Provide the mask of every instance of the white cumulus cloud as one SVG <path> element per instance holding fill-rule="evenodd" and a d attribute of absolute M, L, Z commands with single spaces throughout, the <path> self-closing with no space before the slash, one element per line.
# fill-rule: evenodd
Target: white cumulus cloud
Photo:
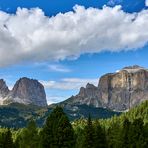
<path fill-rule="evenodd" d="M 18 8 L 15 14 L 11 14 L 1 11 L 0 12 L 0 66 L 5 66 L 22 62 L 27 61 L 33 62 L 37 62 L 49 60 L 53 61 L 53 60 L 57 61 L 69 58 L 76 58 L 85 53 L 98 53 L 104 51 L 111 51 L 118 52 L 122 50 L 134 50 L 142 47 L 147 44 L 148 40 L 148 10 L 143 10 L 140 12 L 131 14 L 126 12 L 122 11 L 120 6 L 116 6 L 112 8 L 105 6 L 102 9 L 90 8 L 87 9 L 82 6 L 75 6 L 73 11 L 65 13 L 60 13 L 55 16 L 51 17 L 46 16 L 42 10 L 38 8 L 30 9 L 22 8 L 24 9 Z"/>
<path fill-rule="evenodd" d="M 88 79 L 72 78 L 65 78 L 63 79 L 62 79 L 58 81 L 40 81 L 44 86 L 46 89 L 52 89 L 67 90 L 76 90 L 81 89 L 79 88 L 83 86 L 84 88 L 88 82 L 92 84 L 97 85 L 98 81 L 98 79 Z"/>
<path fill-rule="evenodd" d="M 71 69 L 65 67 L 61 65 L 53 64 L 54 65 L 49 65 L 48 67 L 50 71 L 61 72 L 65 73 L 70 72 L 71 72 Z"/>
<path fill-rule="evenodd" d="M 107 4 L 111 6 L 113 6 L 121 3 L 123 0 L 109 0 Z"/>

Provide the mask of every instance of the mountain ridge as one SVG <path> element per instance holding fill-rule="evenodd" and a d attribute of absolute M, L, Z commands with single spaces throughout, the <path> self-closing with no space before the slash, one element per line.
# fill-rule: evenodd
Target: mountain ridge
<path fill-rule="evenodd" d="M 108 73 L 100 77 L 99 81 L 98 86 L 94 86 L 93 84 L 87 83 L 86 87 L 81 87 L 79 92 L 78 94 L 67 99 L 62 102 L 53 105 L 61 105 L 66 108 L 70 108 L 71 106 L 84 105 L 92 106 L 96 108 L 107 108 L 111 110 L 120 111 L 125 111 L 139 104 L 143 101 L 148 99 L 148 71 L 146 68 L 136 65 L 131 66 L 125 67 L 118 71 L 114 73 Z M 0 103 L 1 105 L 10 104 L 16 102 L 24 104 L 33 104 L 39 106 L 47 106 L 46 94 L 45 93 L 44 87 L 41 83 L 36 80 L 23 77 L 18 80 L 15 84 L 12 90 L 9 90 L 4 80 L 0 78 Z"/>
<path fill-rule="evenodd" d="M 125 111 L 139 104 L 143 101 L 148 99 L 148 70 L 145 68 L 137 65 L 133 65 L 133 66 L 124 67 L 124 68 L 114 73 L 108 73 L 102 76 L 99 80 L 98 86 L 93 86 L 95 85 L 87 83 L 86 87 L 81 87 L 79 93 L 75 96 L 73 96 L 62 102 L 58 104 L 60 104 L 64 106 L 77 105 L 83 105 L 81 104 L 91 105 L 95 107 L 99 107 L 108 108 L 112 110 L 121 111 Z"/>

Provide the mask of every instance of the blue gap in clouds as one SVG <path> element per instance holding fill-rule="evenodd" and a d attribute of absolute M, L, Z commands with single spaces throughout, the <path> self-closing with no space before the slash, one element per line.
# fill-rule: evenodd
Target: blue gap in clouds
<path fill-rule="evenodd" d="M 118 4 L 122 5 L 122 7 L 124 11 L 132 13 L 133 12 L 138 12 L 142 10 L 142 9 L 146 9 L 145 2 L 145 0 L 120 0 L 122 1 Z"/>
<path fill-rule="evenodd" d="M 50 16 L 55 15 L 60 12 L 65 13 L 63 12 L 71 11 L 72 9 L 76 4 L 85 6 L 86 8 L 91 7 L 101 8 L 104 5 L 108 5 L 109 0 L 0 0 L 0 9 L 7 12 L 11 13 L 15 13 L 17 8 L 17 7 L 26 8 L 31 8 L 38 7 L 42 9 L 45 13 L 46 15 Z M 146 8 L 145 5 L 145 0 L 123 0 L 119 2 L 117 1 L 119 0 L 113 0 L 118 2 L 114 5 L 112 6 L 118 5 L 122 5 L 122 9 L 127 12 L 136 12 L 141 11 L 141 10 Z"/>
<path fill-rule="evenodd" d="M 42 9 L 45 13 L 46 15 L 50 16 L 55 15 L 60 12 L 64 12 L 71 11 L 76 4 L 85 6 L 86 7 L 101 7 L 109 0 L 0 0 L 0 8 L 5 11 L 12 13 L 15 13 L 17 8 L 17 7 L 26 8 L 31 8 L 38 7 Z"/>
<path fill-rule="evenodd" d="M 93 54 L 92 55 L 88 54 L 81 55 L 79 59 L 77 60 L 72 61 L 68 61 L 66 60 L 62 62 L 63 66 L 65 64 L 74 70 L 74 75 L 75 77 L 84 78 L 98 78 L 104 74 L 107 73 L 114 72 L 126 66 L 135 65 L 135 64 L 141 66 L 148 68 L 147 58 L 148 52 L 148 46 L 146 46 L 143 48 L 132 51 L 111 52 L 104 52 Z"/>

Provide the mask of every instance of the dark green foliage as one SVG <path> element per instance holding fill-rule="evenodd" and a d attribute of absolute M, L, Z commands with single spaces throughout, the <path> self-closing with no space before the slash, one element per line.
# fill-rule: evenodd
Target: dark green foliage
<path fill-rule="evenodd" d="M 28 124 L 28 126 L 20 131 L 19 135 L 18 135 L 16 140 L 15 143 L 15 147 L 18 148 L 18 147 L 23 148 L 35 148 L 39 147 L 39 138 L 38 131 L 36 125 L 36 124 L 32 119 Z"/>
<path fill-rule="evenodd" d="M 89 116 L 89 117 L 87 121 L 87 124 L 84 129 L 84 136 L 83 143 L 83 147 L 87 148 L 91 148 L 94 147 L 94 142 L 95 138 L 94 127 L 93 127 L 90 115 Z"/>
<path fill-rule="evenodd" d="M 17 128 L 21 128 L 26 127 L 28 122 L 30 119 L 34 119 L 39 127 L 42 127 L 46 119 L 49 115 L 53 109 L 53 106 L 49 106 L 48 108 L 44 107 L 44 108 L 32 105 L 26 105 L 15 103 L 12 104 L 4 106 L 0 106 L 0 126 L 2 127 Z M 120 113 L 112 111 L 107 109 L 101 108 L 95 108 L 91 106 L 83 105 L 78 105 L 78 110 L 72 110 L 73 106 L 72 106 L 69 108 L 64 107 L 64 112 L 66 113 L 70 120 L 71 121 L 81 118 L 82 116 L 87 117 L 89 113 L 91 113 L 93 118 L 99 118 L 103 119 L 112 117 L 114 115 L 120 115 Z"/>
<path fill-rule="evenodd" d="M 75 147 L 78 148 L 83 148 L 83 144 L 84 132 L 83 128 L 79 127 L 78 126 L 75 130 L 76 142 L 76 143 Z"/>
<path fill-rule="evenodd" d="M 74 132 L 72 127 L 68 119 L 68 118 L 61 107 L 56 107 L 47 119 L 46 122 L 45 126 L 43 127 L 43 131 L 41 132 L 42 142 L 42 146 L 45 148 L 70 148 L 74 147 L 74 142 L 75 144 L 74 137 Z"/>
<path fill-rule="evenodd" d="M 143 119 L 142 121 L 139 117 L 139 119 L 135 119 L 131 125 L 129 131 L 129 147 L 132 148 L 130 147 L 135 148 L 140 148 L 138 147 L 143 148 L 147 147 L 146 146 L 145 143 L 144 132 Z"/>
<path fill-rule="evenodd" d="M 132 108 L 129 112 L 125 113 L 124 112 L 121 116 L 121 118 L 124 118 L 125 115 L 130 121 L 132 121 L 136 119 L 141 118 L 142 119 L 144 123 L 148 123 L 148 100 L 146 101 L 145 101 L 138 106 L 134 108 Z"/>
<path fill-rule="evenodd" d="M 113 122 L 113 124 L 112 122 L 107 130 L 107 135 L 106 133 L 107 137 L 107 143 L 109 148 L 118 148 L 120 145 L 121 139 L 120 138 L 120 134 L 121 128 L 119 124 L 117 123 L 119 122 Z"/>
<path fill-rule="evenodd" d="M 125 118 L 123 122 L 123 126 L 120 134 L 121 138 L 120 141 L 121 139 L 121 146 L 120 144 L 121 148 L 123 148 L 127 147 L 128 148 L 129 147 L 130 139 L 129 140 L 130 136 L 129 135 L 131 124 L 127 118 Z"/>
<path fill-rule="evenodd" d="M 96 120 L 95 125 L 94 140 L 94 148 L 107 148 L 107 141 L 105 131 L 106 130 L 102 128 L 104 127 L 101 127 L 100 123 L 97 121 Z"/>
<path fill-rule="evenodd" d="M 68 116 L 71 121 L 78 119 L 80 119 L 82 117 L 87 118 L 90 112 L 92 119 L 105 119 L 110 118 L 115 115 L 119 116 L 121 114 L 120 112 L 116 112 L 108 109 L 102 108 L 96 108 L 92 106 L 84 105 L 77 105 L 78 109 L 79 110 L 72 110 L 73 107 L 72 104 L 70 108 L 65 108 L 64 110 L 65 112 Z M 72 115 L 75 114 L 75 116 Z"/>
<path fill-rule="evenodd" d="M 7 129 L 6 131 L 1 134 L 0 141 L 0 148 L 13 148 L 14 147 L 13 143 L 12 134 L 10 130 L 11 129 Z"/>
<path fill-rule="evenodd" d="M 26 105 L 15 103 L 12 104 L 4 106 L 0 106 L 0 125 L 1 127 L 18 128 L 26 127 L 29 120 L 33 118 L 34 119 L 38 122 L 39 122 L 39 125 L 42 125 L 44 121 L 45 120 L 41 118 L 43 117 L 40 117 L 42 112 L 46 112 L 46 108 L 43 109 L 40 107 L 35 106 L 31 105 Z M 39 118 L 40 120 L 38 121 L 37 119 Z"/>
<path fill-rule="evenodd" d="M 144 138 L 144 142 L 147 147 L 148 145 L 148 123 L 144 125 L 144 130 L 143 128 L 144 133 L 143 131 Z"/>
<path fill-rule="evenodd" d="M 12 129 L 0 128 L 0 148 L 147 148 L 148 144 L 148 100 L 139 106 L 132 109 L 128 112 L 124 113 L 120 116 L 115 116 L 110 119 L 104 120 L 91 120 L 91 117 L 89 116 L 88 120 L 82 119 L 77 120 L 71 124 L 68 119 L 68 118 L 61 107 L 56 107 L 47 119 L 45 124 L 43 128 L 37 128 L 34 120 L 31 120 L 26 128 L 18 129 Z M 13 143 L 14 140 L 14 145 Z"/>
<path fill-rule="evenodd" d="M 138 106 L 130 110 L 129 112 L 125 113 L 118 117 L 116 116 L 106 120 L 98 120 L 99 124 L 95 123 L 92 123 L 93 127 L 91 126 L 90 126 L 93 132 L 94 130 L 94 134 L 90 133 L 94 136 L 90 136 L 88 137 L 92 137 L 86 142 L 87 147 L 89 147 L 88 141 L 92 145 L 91 148 L 95 147 L 99 148 L 101 143 L 105 143 L 106 144 L 102 146 L 104 147 L 113 148 L 146 148 L 148 144 L 148 101 L 146 101 L 139 106 Z M 82 145 L 80 140 L 78 140 L 79 139 L 84 139 L 84 138 L 85 134 L 87 135 L 85 138 L 90 134 L 84 131 L 86 131 L 85 126 L 87 123 L 85 119 L 81 119 L 74 122 L 74 128 L 76 129 L 78 139 L 77 139 L 77 148 L 81 148 L 85 147 L 80 145 Z M 103 135 L 104 136 L 100 137 L 99 133 L 100 131 Z M 94 138 L 97 134 L 99 138 Z M 104 137 L 104 142 L 102 142 L 103 138 L 101 138 Z M 79 130 L 82 134 L 78 133 Z M 98 126 L 96 129 L 96 125 L 98 125 Z M 93 141 L 93 145 L 92 143 L 91 141 Z M 85 133 L 84 135 L 83 132 Z"/>
<path fill-rule="evenodd" d="M 141 118 L 136 118 L 131 120 L 131 117 L 129 119 L 128 114 L 128 112 L 125 116 L 125 114 L 123 115 L 114 122 L 112 124 L 112 121 L 113 119 L 110 120 L 111 124 L 109 126 L 107 136 L 108 141 L 107 141 L 109 148 L 119 148 L 117 147 L 124 148 L 146 148 L 147 146 L 148 133 L 147 124 L 144 125 L 143 119 Z M 131 115 L 131 113 L 129 111 L 130 117 Z"/>
<path fill-rule="evenodd" d="M 83 136 L 82 135 L 83 142 L 82 146 L 78 146 L 80 147 L 85 148 L 107 148 L 107 142 L 106 138 L 105 131 L 101 126 L 99 122 L 97 121 L 93 124 L 90 115 L 89 118 L 88 118 L 86 126 L 84 127 Z"/>

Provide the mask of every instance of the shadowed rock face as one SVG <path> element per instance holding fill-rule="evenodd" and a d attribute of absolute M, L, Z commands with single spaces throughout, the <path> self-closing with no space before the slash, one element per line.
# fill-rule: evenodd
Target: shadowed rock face
<path fill-rule="evenodd" d="M 9 90 L 4 80 L 2 79 L 0 79 L 0 98 L 3 98 L 7 96 L 9 92 Z"/>
<path fill-rule="evenodd" d="M 140 103 L 145 100 L 148 100 L 148 71 L 145 69 L 136 65 L 134 66 L 126 67 L 119 71 L 120 72 L 106 74 L 100 78 L 99 83 L 97 87 L 90 84 L 87 85 L 86 88 L 81 87 L 79 94 L 74 97 L 74 95 L 72 98 L 68 99 L 68 102 L 72 102 L 78 104 L 83 104 L 92 105 L 95 107 L 106 107 L 114 110 L 123 111 L 128 109 L 139 104 Z"/>
<path fill-rule="evenodd" d="M 100 100 L 98 99 L 100 95 L 97 87 L 93 85 L 88 83 L 86 86 L 86 88 L 82 87 L 81 87 L 79 92 L 78 95 L 74 96 L 73 96 L 69 99 L 68 100 L 69 103 L 72 104 L 76 104 L 74 103 L 79 104 L 84 104 L 91 105 L 96 107 L 100 107 L 101 105 Z"/>
<path fill-rule="evenodd" d="M 39 106 L 46 106 L 47 104 L 46 100 L 46 96 L 43 85 L 36 80 L 26 78 L 22 78 L 18 80 L 14 86 L 11 93 L 12 97 L 18 99 L 16 98 L 20 98 L 22 102 L 24 102 L 26 104 L 33 104 Z"/>
<path fill-rule="evenodd" d="M 0 80 L 0 103 L 1 105 L 5 104 L 9 104 L 14 102 L 26 104 L 31 104 L 39 106 L 47 106 L 46 96 L 45 91 L 43 85 L 36 80 L 31 79 L 27 78 L 22 78 L 18 80 L 11 91 L 9 91 L 9 90 L 4 81 L 5 80 Z"/>

